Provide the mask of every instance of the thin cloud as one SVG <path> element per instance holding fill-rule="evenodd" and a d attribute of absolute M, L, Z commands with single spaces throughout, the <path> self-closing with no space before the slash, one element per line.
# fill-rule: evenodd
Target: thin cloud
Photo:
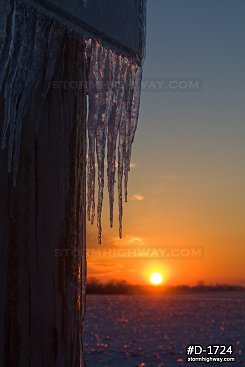
<path fill-rule="evenodd" d="M 133 244 L 139 246 L 144 244 L 144 240 L 142 238 L 135 236 L 131 236 L 127 235 L 121 239 L 117 237 L 115 237 L 113 238 L 114 242 L 114 246 L 121 248 L 127 248 L 128 246 Z"/>
<path fill-rule="evenodd" d="M 143 201 L 144 200 L 144 196 L 142 194 L 138 193 L 139 194 L 136 194 L 130 197 L 131 200 L 139 201 Z"/>
<path fill-rule="evenodd" d="M 143 239 L 139 237 L 129 236 L 127 236 L 126 240 L 128 244 L 137 243 L 138 243 L 138 244 L 143 242 Z"/>

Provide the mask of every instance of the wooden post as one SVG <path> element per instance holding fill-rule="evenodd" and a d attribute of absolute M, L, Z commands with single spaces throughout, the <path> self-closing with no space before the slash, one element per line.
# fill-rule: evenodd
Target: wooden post
<path fill-rule="evenodd" d="M 82 320 L 84 312 L 84 305 L 82 299 L 85 293 L 85 281 L 86 267 L 85 258 L 80 256 L 82 251 L 85 256 L 85 222 L 86 218 L 85 207 L 86 131 L 86 98 L 83 83 L 78 83 L 84 78 L 84 44 L 66 31 L 61 39 L 53 80 L 44 104 L 40 107 L 42 89 L 33 92 L 30 108 L 23 124 L 20 158 L 16 186 L 13 185 L 13 175 L 8 173 L 8 149 L 1 150 L 0 159 L 0 323 L 0 365 L 4 367 L 41 367 L 48 366 L 67 367 L 83 366 L 83 359 L 81 336 Z M 0 116 L 2 129 L 4 117 L 3 88 L 1 98 Z M 74 82 L 67 87 L 63 82 Z M 76 87 L 75 80 L 80 86 Z M 38 114 L 34 120 L 36 110 Z"/>

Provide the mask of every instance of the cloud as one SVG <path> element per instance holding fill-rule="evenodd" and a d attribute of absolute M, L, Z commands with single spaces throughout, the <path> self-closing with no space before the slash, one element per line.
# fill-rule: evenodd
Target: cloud
<path fill-rule="evenodd" d="M 130 236 L 126 236 L 126 240 L 128 244 L 137 243 L 138 243 L 138 244 L 143 242 L 143 239 L 139 237 Z"/>
<path fill-rule="evenodd" d="M 144 200 L 144 196 L 139 193 L 135 194 L 129 198 L 132 200 L 139 201 L 143 201 Z"/>
<path fill-rule="evenodd" d="M 99 277 L 103 277 L 105 276 L 107 277 L 112 275 L 112 276 L 116 273 L 121 273 L 119 272 L 123 271 L 124 266 L 122 264 L 118 263 L 105 263 L 107 262 L 102 263 L 95 261 L 89 261 L 88 264 L 88 277 L 90 277 L 90 278 L 95 276 Z"/>
<path fill-rule="evenodd" d="M 127 248 L 132 245 L 139 246 L 140 244 L 140 246 L 144 244 L 144 240 L 142 238 L 135 236 L 130 235 L 126 235 L 121 239 L 118 237 L 113 237 L 113 244 L 111 247 Z"/>

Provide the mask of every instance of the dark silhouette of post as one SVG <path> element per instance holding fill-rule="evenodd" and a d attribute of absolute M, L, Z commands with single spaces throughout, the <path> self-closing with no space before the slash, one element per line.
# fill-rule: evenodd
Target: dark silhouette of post
<path fill-rule="evenodd" d="M 80 366 L 81 307 L 80 301 L 82 293 L 80 278 L 81 268 L 85 266 L 76 254 L 78 249 L 85 249 L 85 214 L 84 210 L 85 202 L 86 125 L 85 121 L 86 107 L 84 90 L 60 90 L 51 87 L 44 104 L 36 133 L 36 124 L 29 113 L 25 119 L 23 126 L 19 166 L 16 185 L 13 187 L 13 177 L 8 172 L 8 150 L 2 151 L 0 161 L 1 176 L 0 180 L 1 256 L 0 277 L 1 281 L 0 320 L 1 327 L 0 366 Z M 57 63 L 54 80 L 78 80 L 84 69 L 84 62 L 77 56 L 83 54 L 83 45 L 75 40 L 75 48 L 68 36 L 62 39 L 65 51 L 58 58 L 64 62 Z M 32 107 L 38 109 L 41 97 L 37 91 Z M 4 109 L 1 104 L 1 121 Z"/>

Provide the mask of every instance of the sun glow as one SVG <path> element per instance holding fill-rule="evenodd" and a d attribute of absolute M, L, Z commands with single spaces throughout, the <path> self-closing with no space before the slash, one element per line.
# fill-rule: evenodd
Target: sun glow
<path fill-rule="evenodd" d="M 160 273 L 156 272 L 154 273 L 152 273 L 150 277 L 150 280 L 153 285 L 158 285 L 162 283 L 163 279 L 162 275 Z"/>

